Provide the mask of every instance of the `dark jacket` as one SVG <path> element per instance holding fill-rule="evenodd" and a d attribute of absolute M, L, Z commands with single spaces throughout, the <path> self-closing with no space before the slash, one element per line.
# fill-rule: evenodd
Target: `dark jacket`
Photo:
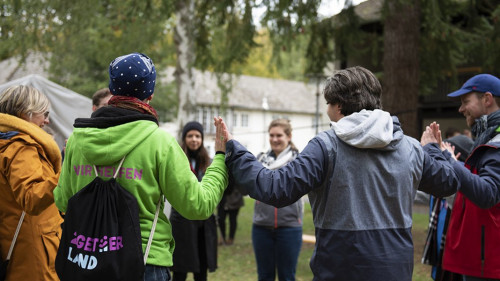
<path fill-rule="evenodd" d="M 443 268 L 450 271 L 471 276 L 496 279 L 500 279 L 500 167 L 500 135 L 496 135 L 498 140 L 477 147 L 465 162 L 465 167 L 458 162 L 454 163 L 454 167 L 460 179 L 461 187 L 456 196 L 447 233 L 443 261 Z"/>
<path fill-rule="evenodd" d="M 222 207 L 225 211 L 236 210 L 237 210 L 244 206 L 244 203 L 243 196 L 239 190 L 239 189 L 233 186 L 228 186 L 225 191 L 222 199 L 220 203 Z"/>
<path fill-rule="evenodd" d="M 217 232 L 215 216 L 211 215 L 207 220 L 189 220 L 185 218 L 172 207 L 170 218 L 172 228 L 172 232 L 175 242 L 175 247 L 173 255 L 173 264 L 172 271 L 185 272 L 200 272 L 200 254 L 205 254 L 207 261 L 207 267 L 210 272 L 217 270 Z M 198 172 L 197 177 L 200 182 L 205 173 Z M 200 253 L 199 250 L 201 248 L 205 249 L 205 253 Z"/>

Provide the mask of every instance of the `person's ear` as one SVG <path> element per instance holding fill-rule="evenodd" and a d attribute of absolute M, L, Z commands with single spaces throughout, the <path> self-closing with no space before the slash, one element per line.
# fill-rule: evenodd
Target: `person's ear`
<path fill-rule="evenodd" d="M 484 96 L 484 101 L 486 106 L 490 106 L 494 104 L 495 103 L 495 99 L 493 95 L 489 92 L 485 92 L 487 93 L 484 93 L 483 98 Z"/>

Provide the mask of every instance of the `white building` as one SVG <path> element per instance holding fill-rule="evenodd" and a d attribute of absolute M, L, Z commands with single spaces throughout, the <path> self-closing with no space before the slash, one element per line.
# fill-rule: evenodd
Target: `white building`
<path fill-rule="evenodd" d="M 303 149 L 311 138 L 315 137 L 316 131 L 320 132 L 329 128 L 329 120 L 326 114 L 326 103 L 321 92 L 321 85 L 307 84 L 301 82 L 257 77 L 241 75 L 234 78 L 232 90 L 229 94 L 226 116 L 223 116 L 235 139 L 248 148 L 252 153 L 256 154 L 269 149 L 269 144 L 267 130 L 271 121 L 278 118 L 285 118 L 291 121 L 293 132 L 292 140 L 299 150 Z M 197 110 L 192 114 L 193 119 L 203 124 L 205 129 L 205 144 L 213 155 L 213 148 L 215 128 L 213 124 L 213 117 L 221 115 L 219 111 L 221 96 L 215 76 L 209 72 L 194 71 Z M 173 81 L 173 68 L 169 68 L 163 76 L 162 81 L 167 83 Z M 316 129 L 316 109 L 318 105 L 319 125 Z M 184 120 L 185 123 L 193 120 Z"/>

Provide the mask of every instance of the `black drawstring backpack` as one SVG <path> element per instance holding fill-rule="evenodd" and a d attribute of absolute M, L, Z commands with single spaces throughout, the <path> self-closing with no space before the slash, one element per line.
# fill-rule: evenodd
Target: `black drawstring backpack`
<path fill-rule="evenodd" d="M 142 281 L 147 257 L 154 233 L 162 199 L 158 202 L 155 217 L 146 249 L 143 256 L 139 218 L 139 212 L 136 198 L 126 190 L 115 180 L 125 158 L 123 157 L 112 179 L 105 181 L 97 176 L 97 170 L 94 164 L 96 176 L 94 180 L 71 197 L 68 202 L 60 245 L 57 254 L 55 264 L 57 274 L 62 281 L 97 280 L 110 281 L 114 280 L 133 281 Z"/>

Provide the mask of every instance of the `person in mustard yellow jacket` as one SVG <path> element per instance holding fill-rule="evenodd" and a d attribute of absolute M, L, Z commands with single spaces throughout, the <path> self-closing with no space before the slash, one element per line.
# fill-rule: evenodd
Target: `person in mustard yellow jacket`
<path fill-rule="evenodd" d="M 24 210 L 25 214 L 11 257 L 7 272 L 6 280 L 58 280 L 54 265 L 61 234 L 61 225 L 63 221 L 54 203 L 53 190 L 57 184 L 61 165 L 61 156 L 59 148 L 51 136 L 42 129 L 49 121 L 49 102 L 46 96 L 34 88 L 27 86 L 12 86 L 0 94 L 0 244 L 2 261 L 6 259 L 17 225 Z"/>

